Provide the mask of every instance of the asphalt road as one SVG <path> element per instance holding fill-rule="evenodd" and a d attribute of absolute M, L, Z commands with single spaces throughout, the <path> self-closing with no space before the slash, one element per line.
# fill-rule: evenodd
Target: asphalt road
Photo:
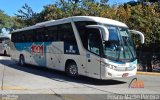
<path fill-rule="evenodd" d="M 0 88 L 1 86 L 0 95 L 0 100 L 3 96 L 3 98 L 19 98 L 14 100 L 46 100 L 50 100 L 53 98 L 59 100 L 88 100 L 92 99 L 93 100 L 97 100 L 97 99 L 101 100 L 112 99 L 108 97 L 111 96 L 118 95 L 117 99 L 121 99 L 121 96 L 126 97 L 126 94 L 155 94 L 160 94 L 160 81 L 160 76 L 140 75 L 136 75 L 137 79 L 143 81 L 144 83 L 144 88 L 130 88 L 128 87 L 132 79 L 132 78 L 119 79 L 109 80 L 98 80 L 82 76 L 78 77 L 78 79 L 75 79 L 65 76 L 65 73 L 49 69 L 36 67 L 36 66 L 27 65 L 23 67 L 19 66 L 14 62 L 10 60 L 10 57 L 8 57 L 0 56 Z M 140 96 L 137 96 L 136 99 L 141 98 Z M 159 97 L 156 98 L 160 98 L 160 95 L 158 95 Z"/>

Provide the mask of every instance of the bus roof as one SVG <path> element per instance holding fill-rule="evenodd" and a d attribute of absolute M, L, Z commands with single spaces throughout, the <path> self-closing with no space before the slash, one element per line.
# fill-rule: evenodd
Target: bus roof
<path fill-rule="evenodd" d="M 115 25 L 116 26 L 127 27 L 127 25 L 121 22 L 114 20 L 106 18 L 99 17 L 89 16 L 72 16 L 74 17 L 70 17 L 61 19 L 48 21 L 40 23 L 38 23 L 32 26 L 27 27 L 20 29 L 15 30 L 11 32 L 11 34 L 15 32 L 23 31 L 33 29 L 44 27 L 55 25 L 60 24 L 67 23 L 73 21 L 92 21 L 104 24 Z"/>
<path fill-rule="evenodd" d="M 9 38 L 10 40 L 10 36 L 2 35 L 0 35 L 0 38 Z"/>

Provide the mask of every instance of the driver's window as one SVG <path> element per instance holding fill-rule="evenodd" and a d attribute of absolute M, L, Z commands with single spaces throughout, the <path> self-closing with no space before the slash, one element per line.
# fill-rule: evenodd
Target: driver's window
<path fill-rule="evenodd" d="M 93 53 L 97 55 L 100 55 L 100 46 L 101 42 L 100 41 L 100 31 L 98 29 L 94 29 L 90 28 L 92 29 L 88 29 L 87 34 L 88 32 L 88 50 Z"/>
<path fill-rule="evenodd" d="M 103 44 L 104 50 L 104 54 L 109 57 L 118 58 L 118 55 L 121 48 L 119 46 L 120 43 L 119 40 L 117 28 L 118 27 L 108 26 L 109 34 L 109 41 L 105 41 Z"/>

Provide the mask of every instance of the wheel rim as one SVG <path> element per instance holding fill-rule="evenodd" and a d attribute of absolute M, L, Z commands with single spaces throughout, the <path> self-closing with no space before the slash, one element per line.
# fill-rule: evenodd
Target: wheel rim
<path fill-rule="evenodd" d="M 21 55 L 20 64 L 23 65 L 24 65 L 24 61 L 22 56 Z"/>
<path fill-rule="evenodd" d="M 70 74 L 72 75 L 76 75 L 77 73 L 77 69 L 75 65 L 71 65 L 69 69 Z"/>

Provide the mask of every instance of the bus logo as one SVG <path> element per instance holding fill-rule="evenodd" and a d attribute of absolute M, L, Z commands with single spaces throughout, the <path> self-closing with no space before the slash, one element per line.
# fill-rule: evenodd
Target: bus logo
<path fill-rule="evenodd" d="M 76 53 L 76 52 L 73 48 L 73 46 L 69 46 L 69 50 L 66 50 L 66 53 Z"/>
<path fill-rule="evenodd" d="M 137 78 L 136 78 L 132 79 L 132 80 L 129 85 L 129 88 L 144 88 L 144 81 L 140 80 L 137 80 Z"/>
<path fill-rule="evenodd" d="M 38 55 L 43 56 L 44 54 L 44 42 L 42 45 L 38 45 L 32 44 L 31 49 L 32 56 L 33 55 Z"/>

